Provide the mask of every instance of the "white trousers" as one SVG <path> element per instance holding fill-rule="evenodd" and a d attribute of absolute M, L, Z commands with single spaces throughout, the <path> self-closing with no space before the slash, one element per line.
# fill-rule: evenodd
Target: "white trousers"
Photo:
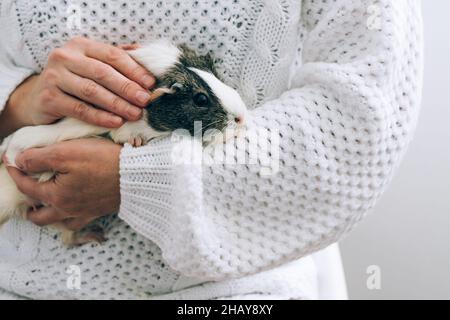
<path fill-rule="evenodd" d="M 298 268 L 298 273 L 305 273 L 307 285 L 299 289 L 305 293 L 303 296 L 308 299 L 333 300 L 344 300 L 348 299 L 345 277 L 338 244 L 335 244 L 308 257 L 301 259 L 300 263 L 293 263 L 291 268 Z M 224 295 L 222 299 L 257 300 L 286 299 L 286 296 L 277 294 L 275 291 L 273 294 L 250 294 Z M 8 292 L 0 288 L 0 300 L 21 299 L 23 298 Z M 183 294 L 184 298 L 203 298 L 195 294 L 191 295 L 187 294 Z M 176 294 L 169 294 L 164 299 L 181 298 Z M 315 272 L 310 272 L 313 268 Z M 307 279 L 312 277 L 316 279 Z"/>

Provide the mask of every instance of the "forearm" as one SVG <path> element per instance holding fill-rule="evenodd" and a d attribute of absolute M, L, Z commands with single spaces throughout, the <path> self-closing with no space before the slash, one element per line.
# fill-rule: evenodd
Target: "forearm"
<path fill-rule="evenodd" d="M 27 102 L 25 98 L 28 94 L 31 89 L 36 76 L 32 76 L 27 79 L 14 90 L 9 97 L 2 112 L 0 114 L 0 139 L 4 138 L 19 129 L 26 126 L 33 125 L 32 121 L 29 118 L 26 111 L 27 107 Z"/>
<path fill-rule="evenodd" d="M 121 189 L 122 201 L 119 216 L 140 233 L 160 245 L 165 259 L 173 269 L 195 278 L 217 280 L 257 272 L 304 256 L 336 241 L 353 227 L 374 204 L 384 190 L 401 158 L 415 126 L 419 109 L 422 68 L 420 5 L 415 1 L 381 1 L 382 8 L 380 29 L 367 29 L 367 10 L 370 0 L 347 3 L 344 9 L 334 3 L 325 4 L 327 10 L 302 10 L 311 13 L 306 22 L 311 28 L 304 44 L 303 66 L 294 77 L 293 87 L 278 99 L 272 100 L 253 112 L 253 123 L 267 132 L 279 133 L 279 139 L 260 139 L 255 149 L 258 155 L 272 154 L 272 144 L 279 153 L 279 170 L 272 175 L 262 177 L 258 165 L 217 165 L 210 167 L 198 165 L 179 165 L 173 151 L 178 146 L 168 140 L 155 142 L 142 149 L 123 148 L 121 159 Z M 236 143 L 232 155 L 245 154 L 246 143 Z M 338 54 L 337 46 L 348 49 L 349 54 Z M 361 35 L 364 41 L 355 41 Z M 322 12 L 315 17 L 313 12 Z"/>
<path fill-rule="evenodd" d="M 27 125 L 25 123 L 22 119 L 18 106 L 15 95 L 13 94 L 8 101 L 3 111 L 0 115 L 0 140 L 6 137 L 17 130 Z"/>

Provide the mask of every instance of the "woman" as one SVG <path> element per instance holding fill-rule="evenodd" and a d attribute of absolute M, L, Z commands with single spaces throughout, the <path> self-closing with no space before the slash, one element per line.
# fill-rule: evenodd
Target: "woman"
<path fill-rule="evenodd" d="M 17 158 L 22 172 L 11 168 L 9 172 L 23 193 L 50 206 L 28 214 L 28 222 L 14 220 L 0 230 L 0 287 L 13 294 L 30 298 L 226 298 L 234 297 L 320 298 L 317 268 L 310 254 L 337 241 L 359 221 L 383 192 L 402 156 L 416 124 L 419 109 L 422 66 L 420 5 L 417 0 L 379 1 L 358 0 L 326 1 L 299 0 L 253 1 L 74 1 L 67 5 L 55 0 L 40 1 L 2 1 L 0 6 L 1 36 L 0 134 L 4 136 L 23 126 L 51 123 L 65 115 L 112 127 L 119 126 L 126 119 L 136 119 L 148 98 L 145 90 L 154 86 L 154 78 L 113 45 L 146 42 L 161 36 L 185 44 L 202 53 L 211 51 L 218 60 L 220 74 L 224 81 L 238 89 L 252 112 L 249 128 L 261 128 L 273 133 L 258 144 L 258 152 L 273 158 L 278 153 L 276 171 L 261 175 L 263 164 L 207 165 L 178 165 L 171 156 L 180 143 L 165 139 L 137 149 L 97 140 L 72 141 L 45 148 L 26 151 Z M 62 222 L 76 231 L 98 217 L 108 239 L 102 246 L 90 245 L 69 249 L 63 247 L 52 229 L 36 227 Z M 53 170 L 58 173 L 56 180 L 39 186 L 25 174 Z M 75 277 L 80 280 L 79 286 L 68 285 Z M 236 143 L 232 147 L 239 148 L 246 144 Z"/>

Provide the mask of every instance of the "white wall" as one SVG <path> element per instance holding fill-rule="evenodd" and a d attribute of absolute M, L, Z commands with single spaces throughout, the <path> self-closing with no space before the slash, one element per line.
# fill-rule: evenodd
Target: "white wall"
<path fill-rule="evenodd" d="M 397 175 L 388 191 L 371 214 L 341 245 L 349 290 L 350 298 L 359 299 L 450 299 L 450 63 L 450 0 L 423 0 L 423 13 L 425 24 L 426 48 L 426 61 L 423 104 L 421 117 L 415 139 Z M 381 269 L 381 290 L 368 291 L 366 284 L 367 275 L 366 270 L 369 265 L 378 265 Z"/>

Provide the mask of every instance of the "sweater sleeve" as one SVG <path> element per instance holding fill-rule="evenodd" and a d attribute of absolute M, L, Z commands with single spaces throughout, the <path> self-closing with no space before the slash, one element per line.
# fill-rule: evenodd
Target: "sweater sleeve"
<path fill-rule="evenodd" d="M 226 146 L 218 145 L 202 149 L 199 144 L 167 138 L 156 141 L 143 148 L 124 147 L 121 156 L 121 185 L 122 201 L 119 216 L 138 232 L 161 246 L 164 258 L 171 267 L 185 275 L 205 280 L 216 280 L 258 272 L 304 256 L 337 241 L 363 217 L 384 191 L 410 140 L 417 120 L 421 96 L 422 66 L 422 26 L 419 2 L 415 0 L 345 1 L 326 2 L 311 1 L 303 1 L 303 20 L 309 32 L 304 39 L 302 58 L 303 63 L 294 77 L 292 88 L 279 97 L 252 111 L 248 132 L 256 132 L 256 140 L 249 134 L 227 142 Z M 203 159 L 230 152 L 234 155 L 245 155 L 255 161 L 230 163 L 183 162 L 178 159 L 189 150 L 203 151 Z"/>
<path fill-rule="evenodd" d="M 3 110 L 11 94 L 15 89 L 19 85 L 34 72 L 31 68 L 23 66 L 17 64 L 14 58 L 14 55 L 22 55 L 24 48 L 24 44 L 20 38 L 20 30 L 13 7 L 13 1 L 5 0 L 0 3 L 0 24 L 3 28 L 0 28 L 0 112 Z"/>

